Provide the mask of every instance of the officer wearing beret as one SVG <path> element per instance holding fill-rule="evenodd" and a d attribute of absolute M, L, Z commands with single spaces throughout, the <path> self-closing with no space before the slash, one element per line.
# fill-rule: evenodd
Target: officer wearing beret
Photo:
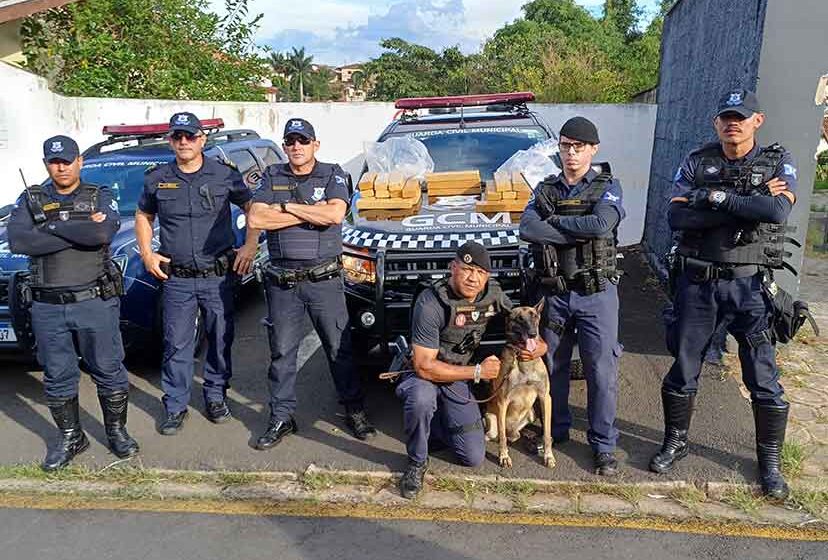
<path fill-rule="evenodd" d="M 195 344 L 194 329 L 200 311 L 208 346 L 203 371 L 203 388 L 207 418 L 215 424 L 230 421 L 231 415 L 225 399 L 232 373 L 231 350 L 234 334 L 234 293 L 237 277 L 249 271 L 257 250 L 259 232 L 248 226 L 244 245 L 235 251 L 230 202 L 248 211 L 252 195 L 234 164 L 228 161 L 206 158 L 202 154 L 207 138 L 197 117 L 190 112 L 175 113 L 170 120 L 168 141 L 176 157 L 171 163 L 148 169 L 135 218 L 136 235 L 142 260 L 147 271 L 163 283 L 162 308 L 164 348 L 161 379 L 165 414 L 159 425 L 160 434 L 173 435 L 179 432 L 188 413 L 193 376 Z M 160 222 L 160 248 L 153 245 L 153 225 L 156 215 Z"/>
<path fill-rule="evenodd" d="M 599 138 L 595 125 L 584 117 L 577 116 L 567 121 L 560 130 L 559 145 L 563 170 L 559 175 L 546 177 L 538 186 L 521 219 L 519 236 L 530 243 L 535 265 L 531 272 L 534 285 L 545 299 L 546 325 L 542 333 L 549 349 L 547 357 L 553 406 L 552 436 L 556 444 L 567 443 L 572 420 L 568 404 L 570 362 L 574 344 L 578 344 L 587 384 L 588 441 L 593 451 L 595 473 L 602 475 L 616 475 L 618 468 L 614 454 L 618 433 L 615 423 L 617 392 L 618 361 L 623 349 L 618 340 L 619 306 L 617 284 L 620 274 L 616 267 L 617 228 L 624 215 L 621 186 L 607 169 L 594 169 L 591 162 L 598 150 Z"/>
<path fill-rule="evenodd" d="M 407 372 L 401 379 L 395 393 L 403 402 L 404 429 L 407 441 L 408 466 L 400 482 L 401 496 L 415 498 L 422 489 L 428 462 L 429 443 L 434 441 L 451 449 L 461 464 L 474 467 L 482 463 L 485 453 L 484 427 L 479 407 L 475 401 L 469 383 L 497 378 L 500 368 L 500 359 L 493 355 L 474 365 L 470 364 L 491 318 L 512 308 L 512 302 L 502 291 L 496 280 L 490 278 L 491 264 L 488 252 L 481 244 L 470 241 L 460 247 L 450 265 L 450 276 L 435 282 L 417 297 L 413 310 L 411 339 L 414 371 Z M 524 352 L 519 358 L 525 360 L 534 359 L 547 353 L 545 345 L 541 344 L 533 355 Z"/>
<path fill-rule="evenodd" d="M 773 270 L 789 266 L 784 261 L 787 228 L 785 224 L 796 200 L 797 174 L 790 154 L 778 144 L 760 148 L 754 136 L 765 120 L 755 93 L 739 88 L 723 95 L 712 123 L 719 139 L 688 154 L 675 175 L 668 217 L 670 226 L 680 237 L 673 274 L 676 294 L 667 327 L 668 347 L 676 360 L 663 381 L 662 392 L 665 426 L 663 448 L 651 459 L 650 470 L 660 473 L 670 471 L 676 462 L 688 454 L 688 431 L 704 353 L 718 327 L 725 326 L 738 342 L 743 380 L 751 395 L 761 487 L 766 495 L 784 499 L 789 491 L 780 471 L 780 457 L 785 433 L 789 406 L 784 400 L 775 359 L 775 341 L 772 331 L 772 304 L 763 287 L 772 281 Z"/>
<path fill-rule="evenodd" d="M 256 443 L 257 450 L 269 449 L 297 430 L 294 414 L 297 404 L 295 386 L 297 374 L 297 352 L 304 333 L 302 326 L 307 312 L 322 343 L 337 392 L 346 412 L 346 424 L 355 437 L 362 440 L 372 437 L 377 433 L 366 416 L 360 379 L 353 366 L 350 328 L 344 293 L 341 259 L 342 248 L 341 225 L 346 213 L 350 196 L 347 175 L 338 165 L 320 162 L 315 158 L 320 145 L 311 122 L 298 118 L 287 121 L 284 131 L 283 148 L 289 159 L 287 164 L 274 164 L 267 168 L 261 186 L 256 193 L 250 216 L 250 225 L 266 230 L 270 262 L 266 270 L 265 286 L 268 305 L 271 360 L 269 371 L 270 391 L 270 417 L 268 426 Z"/>
<path fill-rule="evenodd" d="M 80 178 L 83 160 L 75 141 L 67 136 L 55 136 L 43 142 L 44 162 L 51 181 L 26 190 L 18 200 L 8 226 L 8 238 L 12 252 L 30 256 L 30 281 L 32 326 L 37 345 L 37 357 L 44 370 L 44 384 L 48 407 L 59 430 L 59 440 L 48 451 L 42 467 L 48 471 L 64 467 L 77 455 L 88 448 L 89 442 L 80 424 L 78 393 L 79 376 L 78 355 L 82 358 L 96 385 L 110 450 L 120 459 L 138 454 L 139 446 L 126 430 L 129 382 L 123 364 L 124 352 L 119 327 L 122 280 L 120 272 L 111 260 L 109 244 L 121 225 L 118 207 L 109 188 L 85 183 Z"/>

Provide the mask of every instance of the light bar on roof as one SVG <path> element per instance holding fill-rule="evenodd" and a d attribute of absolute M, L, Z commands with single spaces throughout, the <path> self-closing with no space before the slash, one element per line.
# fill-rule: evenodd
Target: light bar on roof
<path fill-rule="evenodd" d="M 499 104 L 516 104 L 534 101 L 535 97 L 533 92 L 525 92 L 485 94 L 457 96 L 414 98 L 405 98 L 397 100 L 395 104 L 395 108 L 400 109 L 407 109 L 440 108 L 481 106 Z"/>
<path fill-rule="evenodd" d="M 103 127 L 102 134 L 109 136 L 153 136 L 165 134 L 169 132 L 169 123 L 161 123 L 157 124 L 133 125 L 107 125 Z M 216 119 L 209 119 L 201 120 L 202 128 L 206 130 L 212 129 L 223 128 L 224 124 L 223 119 L 218 118 Z"/>

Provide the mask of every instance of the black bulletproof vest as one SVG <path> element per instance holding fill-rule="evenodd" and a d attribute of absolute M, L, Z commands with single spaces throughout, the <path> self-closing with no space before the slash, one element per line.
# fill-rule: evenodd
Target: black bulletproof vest
<path fill-rule="evenodd" d="M 594 238 L 572 245 L 555 245 L 557 256 L 558 275 L 570 280 L 578 273 L 600 269 L 607 278 L 616 275 L 617 239 L 617 228 L 602 237 Z M 555 213 L 560 216 L 582 216 L 592 213 L 595 205 L 601 200 L 612 177 L 609 173 L 604 172 L 598 175 L 584 191 L 575 198 L 565 198 L 560 191 L 557 177 L 548 177 L 537 187 L 546 189 L 555 205 Z M 542 263 L 544 259 L 540 256 L 543 249 L 541 245 L 533 244 L 532 248 L 535 263 Z"/>
<path fill-rule="evenodd" d="M 31 283 L 33 288 L 59 288 L 84 287 L 95 283 L 105 272 L 106 263 L 109 257 L 109 245 L 103 245 L 98 247 L 71 247 L 48 255 L 30 258 Z M 30 188 L 31 193 L 41 206 L 48 222 L 59 221 L 88 220 L 98 207 L 98 187 L 90 184 L 80 184 L 73 199 L 62 201 L 53 200 L 39 186 Z"/>
<path fill-rule="evenodd" d="M 483 295 L 477 302 L 470 302 L 464 298 L 456 298 L 450 297 L 450 290 L 447 279 L 441 279 L 430 286 L 443 306 L 446 312 L 446 325 L 440 333 L 440 344 L 437 358 L 444 362 L 456 365 L 467 365 L 479 345 L 480 341 L 490 319 L 503 311 L 501 304 L 503 293 L 498 283 L 490 278 Z"/>
<path fill-rule="evenodd" d="M 717 228 L 701 230 L 686 230 L 682 232 L 678 250 L 679 254 L 712 262 L 734 264 L 754 264 L 777 269 L 789 266 L 783 260 L 792 254 L 785 251 L 785 241 L 792 241 L 786 234 L 797 229 L 786 224 L 773 224 L 735 219 Z M 724 160 L 718 142 L 703 146 L 697 153 L 701 156 L 695 170 L 694 188 L 705 188 L 725 191 L 742 196 L 769 195 L 765 183 L 772 178 L 784 154 L 784 149 L 776 143 L 763 149 L 752 160 L 741 165 L 731 164 Z"/>

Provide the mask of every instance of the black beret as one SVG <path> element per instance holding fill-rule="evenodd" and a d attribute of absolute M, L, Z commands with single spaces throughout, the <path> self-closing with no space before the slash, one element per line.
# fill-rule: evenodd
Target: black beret
<path fill-rule="evenodd" d="M 565 136 L 574 140 L 591 144 L 597 144 L 600 142 L 596 126 L 586 118 L 580 116 L 576 116 L 568 120 L 562 127 L 559 134 L 561 136 Z"/>
<path fill-rule="evenodd" d="M 466 264 L 472 264 L 481 268 L 487 272 L 491 272 L 491 263 L 489 255 L 484 246 L 474 241 L 469 241 L 458 248 L 456 255 L 458 260 Z"/>

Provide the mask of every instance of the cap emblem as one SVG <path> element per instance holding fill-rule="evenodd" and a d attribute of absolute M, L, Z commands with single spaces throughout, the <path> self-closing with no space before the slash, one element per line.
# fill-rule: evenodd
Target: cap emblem
<path fill-rule="evenodd" d="M 742 94 L 739 92 L 731 93 L 725 105 L 732 106 L 737 106 L 742 104 Z"/>
<path fill-rule="evenodd" d="M 57 153 L 62 152 L 64 148 L 61 141 L 53 141 L 51 145 L 50 150 L 52 153 Z"/>
<path fill-rule="evenodd" d="M 176 116 L 175 123 L 179 125 L 186 125 L 190 124 L 190 120 L 188 115 L 184 114 L 180 114 Z"/>
<path fill-rule="evenodd" d="M 468 253 L 465 253 L 462 258 L 463 262 L 467 264 L 471 264 L 473 259 L 472 255 Z"/>

